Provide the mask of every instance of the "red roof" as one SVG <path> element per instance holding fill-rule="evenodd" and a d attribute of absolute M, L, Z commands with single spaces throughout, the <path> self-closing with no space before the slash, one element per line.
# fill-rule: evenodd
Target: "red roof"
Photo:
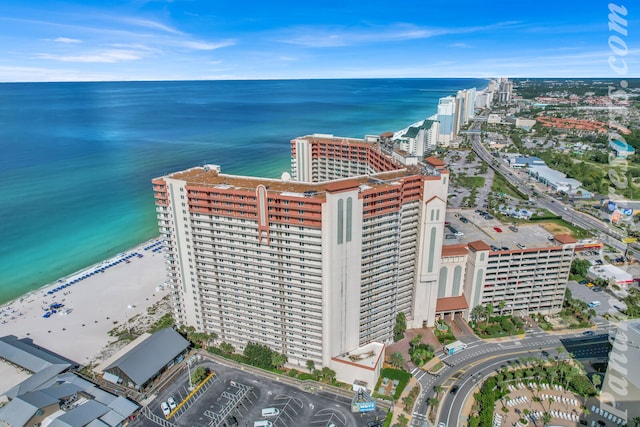
<path fill-rule="evenodd" d="M 490 246 L 483 241 L 478 240 L 473 242 L 468 243 L 468 247 L 474 250 L 475 251 L 487 251 L 491 249 Z"/>
<path fill-rule="evenodd" d="M 359 182 L 354 180 L 342 180 L 340 181 L 336 181 L 326 184 L 325 187 L 326 191 L 331 193 L 345 191 L 354 189 L 359 187 Z"/>
<path fill-rule="evenodd" d="M 570 235 L 568 234 L 557 234 L 553 236 L 555 240 L 562 244 L 570 244 L 575 243 L 578 241 Z"/>
<path fill-rule="evenodd" d="M 442 257 L 467 255 L 468 251 L 467 246 L 466 244 L 456 244 L 452 245 L 447 245 L 442 247 Z"/>
<path fill-rule="evenodd" d="M 428 164 L 435 167 L 444 167 L 445 163 L 440 159 L 436 157 L 432 156 L 429 157 L 425 159 L 425 161 Z"/>
<path fill-rule="evenodd" d="M 463 310 L 469 307 L 465 298 L 462 294 L 461 296 L 441 298 L 437 298 L 436 308 L 436 312 L 444 312 L 458 310 Z"/>

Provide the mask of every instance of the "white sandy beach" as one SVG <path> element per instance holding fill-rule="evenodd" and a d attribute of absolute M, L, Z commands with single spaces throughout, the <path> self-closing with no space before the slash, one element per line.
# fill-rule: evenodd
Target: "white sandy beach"
<path fill-rule="evenodd" d="M 152 252 L 161 245 L 157 242 L 152 248 L 144 249 L 156 241 L 150 241 L 100 264 L 33 292 L 2 307 L 0 311 L 0 330 L 3 335 L 14 335 L 20 338 L 31 338 L 35 344 L 48 349 L 83 365 L 95 361 L 103 348 L 115 339 L 107 335 L 110 330 L 139 314 L 168 294 L 169 290 L 165 284 L 166 276 L 163 251 Z M 142 254 L 142 257 L 132 256 L 120 262 L 49 295 L 46 293 L 73 280 L 114 262 L 132 253 Z M 64 305 L 48 318 L 42 316 L 53 303 L 59 303 Z"/>

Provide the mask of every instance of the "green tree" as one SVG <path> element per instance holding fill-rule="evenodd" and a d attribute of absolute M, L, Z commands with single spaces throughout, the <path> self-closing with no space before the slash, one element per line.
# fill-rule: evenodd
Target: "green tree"
<path fill-rule="evenodd" d="M 504 300 L 500 300 L 498 305 L 500 312 L 500 316 L 503 316 L 504 314 L 504 310 L 506 306 L 506 302 Z"/>
<path fill-rule="evenodd" d="M 207 376 L 207 372 L 205 368 L 203 366 L 199 366 L 192 372 L 191 377 L 191 382 L 193 385 L 197 385 L 201 383 Z"/>
<path fill-rule="evenodd" d="M 592 264 L 588 261 L 590 260 L 580 259 L 577 258 L 572 261 L 570 272 L 573 274 L 584 277 L 588 274 L 588 270 L 591 265 Z"/>
<path fill-rule="evenodd" d="M 494 308 L 493 304 L 489 303 L 486 306 L 486 314 L 488 318 L 491 318 L 494 312 Z"/>
<path fill-rule="evenodd" d="M 404 333 L 407 327 L 406 322 L 406 316 L 404 312 L 399 312 L 396 317 L 396 321 L 394 327 L 394 340 L 395 342 L 399 341 L 404 338 Z"/>
<path fill-rule="evenodd" d="M 220 350 L 225 354 L 229 355 L 234 353 L 235 351 L 235 349 L 232 344 L 224 342 L 222 342 L 219 346 Z"/>
<path fill-rule="evenodd" d="M 595 373 L 592 377 L 592 382 L 593 384 L 596 388 L 600 386 L 601 384 L 601 379 L 600 375 L 596 374 Z"/>
<path fill-rule="evenodd" d="M 439 399 L 435 397 L 431 397 L 428 402 L 431 407 L 435 408 L 437 407 L 439 403 Z"/>
<path fill-rule="evenodd" d="M 402 368 L 403 364 L 404 366 L 405 360 L 403 355 L 401 352 L 395 351 L 397 352 L 392 353 L 389 358 L 389 363 L 393 366 L 397 368 Z"/>
<path fill-rule="evenodd" d="M 243 353 L 247 360 L 248 364 L 264 369 L 272 369 L 272 350 L 265 345 L 250 342 L 246 345 Z"/>
<path fill-rule="evenodd" d="M 288 360 L 287 356 L 284 354 L 279 353 L 275 352 L 271 352 L 271 363 L 273 367 L 277 369 L 281 369 L 281 368 Z"/>
<path fill-rule="evenodd" d="M 309 359 L 306 362 L 306 366 L 310 373 L 314 371 L 315 369 L 315 363 L 313 360 Z"/>
<path fill-rule="evenodd" d="M 411 339 L 410 343 L 412 347 L 414 347 L 418 345 L 422 340 L 423 336 L 422 334 L 418 334 L 413 338 Z"/>
<path fill-rule="evenodd" d="M 481 305 L 477 305 L 471 310 L 471 314 L 472 320 L 477 321 L 484 319 L 486 315 L 486 311 L 484 307 Z"/>
<path fill-rule="evenodd" d="M 398 416 L 397 423 L 393 426 L 404 427 L 408 426 L 409 420 L 404 414 L 401 414 Z"/>
<path fill-rule="evenodd" d="M 321 371 L 320 372 L 320 376 L 323 381 L 329 383 L 333 383 L 335 380 L 336 372 L 328 367 L 323 367 Z"/>
<path fill-rule="evenodd" d="M 637 416 L 635 417 L 631 420 L 634 424 L 635 427 L 639 427 L 638 426 L 640 423 L 640 416 Z"/>

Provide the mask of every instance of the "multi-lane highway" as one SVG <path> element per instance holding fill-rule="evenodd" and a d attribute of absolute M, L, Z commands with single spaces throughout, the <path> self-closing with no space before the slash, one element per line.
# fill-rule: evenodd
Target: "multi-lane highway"
<path fill-rule="evenodd" d="M 607 224 L 600 220 L 576 210 L 569 204 L 565 204 L 544 193 L 538 193 L 534 196 L 534 190 L 531 189 L 527 182 L 516 175 L 513 170 L 500 160 L 491 155 L 482 142 L 481 132 L 479 132 L 482 121 L 477 119 L 471 126 L 468 135 L 470 136 L 474 152 L 493 169 L 507 180 L 511 184 L 530 197 L 530 200 L 535 200 L 538 206 L 562 217 L 580 227 L 587 230 L 603 233 L 610 237 L 607 243 L 619 250 L 624 251 L 628 245 L 620 240 L 626 236 L 617 231 Z"/>
<path fill-rule="evenodd" d="M 437 422 L 442 422 L 449 426 L 466 425 L 466 415 L 462 410 L 466 399 L 485 378 L 512 361 L 531 356 L 544 358 L 565 357 L 569 351 L 577 357 L 601 358 L 608 356 L 609 344 L 607 331 L 614 326 L 604 325 L 595 336 L 585 336 L 580 333 L 565 335 L 554 335 L 539 331 L 528 332 L 525 338 L 499 342 L 487 342 L 477 339 L 469 343 L 467 348 L 459 353 L 440 357 L 446 365 L 436 376 L 415 367 L 412 373 L 421 385 L 422 391 L 415 406 L 411 421 L 411 426 L 422 427 L 430 425 L 427 421 L 428 400 L 436 395 L 435 386 L 442 386 L 444 391 L 437 397 L 440 401 Z M 557 348 L 564 349 L 559 356 Z M 450 392 L 457 386 L 455 393 Z"/>

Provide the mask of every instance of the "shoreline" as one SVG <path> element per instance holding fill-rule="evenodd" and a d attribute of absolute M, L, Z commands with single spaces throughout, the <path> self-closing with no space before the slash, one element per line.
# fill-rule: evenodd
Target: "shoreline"
<path fill-rule="evenodd" d="M 149 314 L 149 309 L 170 294 L 168 284 L 161 238 L 154 238 L 126 251 L 57 280 L 0 306 L 0 324 L 4 335 L 13 335 L 17 337 L 30 339 L 37 345 L 52 351 L 81 365 L 92 363 L 104 356 L 105 348 L 119 339 L 109 335 L 109 331 L 119 327 L 138 327 L 139 319 Z"/>
<path fill-rule="evenodd" d="M 36 289 L 31 290 L 17 297 L 11 299 L 5 302 L 0 303 L 0 312 L 6 307 L 10 306 L 15 303 L 18 303 L 29 297 L 36 295 L 44 290 L 57 287 L 64 283 L 71 282 L 74 278 L 79 277 L 86 273 L 96 269 L 103 265 L 115 260 L 116 260 L 124 254 L 141 250 L 148 245 L 162 240 L 160 235 L 137 244 L 134 246 L 122 252 L 98 262 L 91 264 L 65 276 L 63 276 L 54 281 L 45 284 Z"/>

